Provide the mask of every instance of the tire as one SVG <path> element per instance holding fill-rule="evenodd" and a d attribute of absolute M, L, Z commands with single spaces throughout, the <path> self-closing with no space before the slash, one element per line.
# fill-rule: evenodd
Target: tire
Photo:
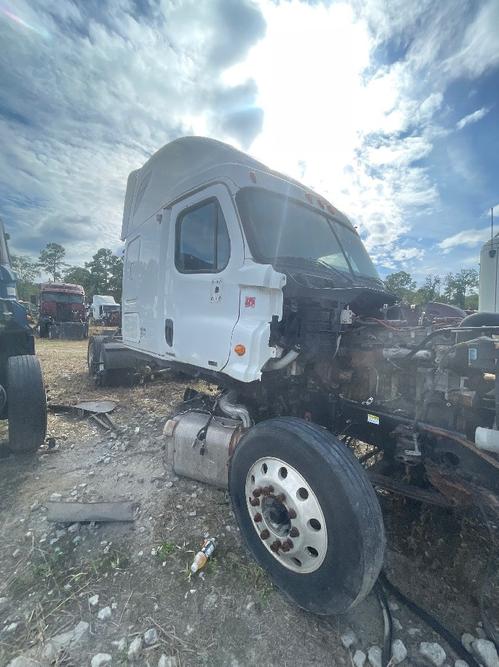
<path fill-rule="evenodd" d="M 9 357 L 7 364 L 7 386 L 9 441 L 9 448 L 16 453 L 26 453 L 36 451 L 44 441 L 46 436 L 47 416 L 46 396 L 41 369 L 38 359 L 31 355 Z"/>
<path fill-rule="evenodd" d="M 39 326 L 39 334 L 40 338 L 44 338 L 48 337 L 48 325 L 45 323 L 40 323 Z"/>
<path fill-rule="evenodd" d="M 256 424 L 240 441 L 231 460 L 229 470 L 229 489 L 236 518 L 243 537 L 252 554 L 286 596 L 307 611 L 322 615 L 345 613 L 366 597 L 375 583 L 382 567 L 385 543 L 384 526 L 379 502 L 364 470 L 349 448 L 323 428 L 297 418 L 276 418 Z M 278 540 L 282 545 L 276 551 Z"/>
<path fill-rule="evenodd" d="M 96 381 L 100 373 L 103 369 L 102 366 L 101 357 L 102 347 L 105 340 L 105 336 L 92 336 L 88 339 L 87 356 L 87 368 L 89 377 Z"/>

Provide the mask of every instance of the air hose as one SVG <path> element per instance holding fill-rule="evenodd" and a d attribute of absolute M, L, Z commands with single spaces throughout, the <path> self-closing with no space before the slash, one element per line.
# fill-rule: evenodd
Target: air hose
<path fill-rule="evenodd" d="M 468 663 L 469 667 L 480 667 L 480 665 L 469 651 L 463 646 L 458 638 L 432 615 L 418 605 L 399 590 L 393 583 L 389 581 L 384 571 L 382 571 L 378 579 L 377 586 L 382 588 L 388 593 L 399 600 L 405 606 L 425 622 L 428 626 L 442 637 L 456 654 L 462 659 Z M 383 651 L 382 658 L 382 663 L 383 667 L 387 666 L 389 662 L 385 662 L 385 651 Z M 387 638 L 386 621 L 385 623 L 385 643 Z"/>

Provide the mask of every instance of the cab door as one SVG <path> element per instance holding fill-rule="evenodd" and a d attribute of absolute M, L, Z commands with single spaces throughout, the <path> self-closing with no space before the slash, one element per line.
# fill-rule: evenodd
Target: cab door
<path fill-rule="evenodd" d="M 167 280 L 170 284 L 165 292 L 165 338 L 167 355 L 177 361 L 216 371 L 224 369 L 230 356 L 232 332 L 238 320 L 240 292 L 238 276 L 244 260 L 243 240 L 235 208 L 227 187 L 217 184 L 208 187 L 174 205 L 171 212 L 174 242 L 170 244 L 172 251 Z"/>

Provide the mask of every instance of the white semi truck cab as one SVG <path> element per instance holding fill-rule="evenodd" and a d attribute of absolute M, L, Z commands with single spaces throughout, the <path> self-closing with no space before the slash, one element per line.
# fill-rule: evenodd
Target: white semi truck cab
<path fill-rule="evenodd" d="M 354 227 L 338 209 L 308 188 L 227 145 L 206 138 L 186 137 L 166 145 L 128 178 L 121 235 L 125 245 L 121 336 L 95 337 L 89 342 L 88 370 L 98 383 L 111 382 L 167 368 L 209 381 L 216 390 L 208 394 L 187 390 L 184 402 L 165 425 L 168 456 L 175 472 L 229 489 L 236 518 L 249 549 L 281 589 L 301 607 L 320 614 L 343 613 L 363 599 L 375 583 L 383 561 L 384 533 L 381 510 L 373 486 L 445 507 L 476 499 L 499 511 L 499 375 L 497 371 L 499 323 L 486 313 L 463 318 L 461 313 L 432 306 L 415 315 L 385 289 Z M 371 447 L 360 463 L 351 448 L 358 439 Z"/>

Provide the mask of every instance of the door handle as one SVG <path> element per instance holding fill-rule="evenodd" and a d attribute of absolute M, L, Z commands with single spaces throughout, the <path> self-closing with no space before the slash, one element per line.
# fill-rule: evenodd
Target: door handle
<path fill-rule="evenodd" d="M 172 347 L 173 343 L 173 320 L 171 319 L 166 319 L 165 322 L 165 326 L 164 333 L 166 342 L 168 346 Z"/>

